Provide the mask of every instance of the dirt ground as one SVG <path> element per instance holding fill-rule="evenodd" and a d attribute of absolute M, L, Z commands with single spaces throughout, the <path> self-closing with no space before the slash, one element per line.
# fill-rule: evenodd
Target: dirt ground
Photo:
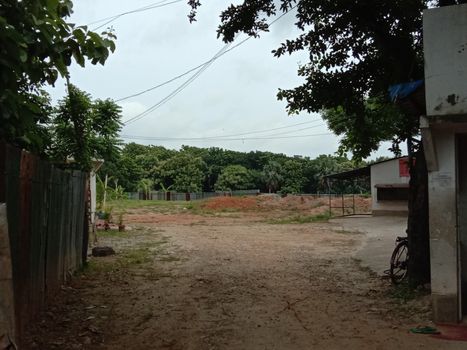
<path fill-rule="evenodd" d="M 436 339 L 430 336 L 408 333 L 411 327 L 430 325 L 429 296 L 420 292 L 416 300 L 404 301 L 408 294 L 392 288 L 388 282 L 362 268 L 354 257 L 366 240 L 365 234 L 344 232 L 334 225 L 320 220 L 326 209 L 318 200 L 286 199 L 251 199 L 229 204 L 227 200 L 212 200 L 190 207 L 183 205 L 168 208 L 148 207 L 127 210 L 125 221 L 132 228 L 124 233 L 108 232 L 99 234 L 99 245 L 110 245 L 118 252 L 114 257 L 90 258 L 89 267 L 59 293 L 56 304 L 44 313 L 37 326 L 30 328 L 27 349 L 262 349 L 458 349 L 467 347 L 465 343 Z"/>

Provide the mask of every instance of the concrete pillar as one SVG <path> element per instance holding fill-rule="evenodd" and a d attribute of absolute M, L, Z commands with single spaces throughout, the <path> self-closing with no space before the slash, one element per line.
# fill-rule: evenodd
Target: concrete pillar
<path fill-rule="evenodd" d="M 456 173 L 455 136 L 453 130 L 432 130 L 436 143 L 436 157 L 438 161 L 438 170 L 429 172 L 429 199 L 431 270 L 431 283 L 434 318 L 436 322 L 458 322 L 459 316 L 458 256 L 457 219 L 456 190 Z"/>

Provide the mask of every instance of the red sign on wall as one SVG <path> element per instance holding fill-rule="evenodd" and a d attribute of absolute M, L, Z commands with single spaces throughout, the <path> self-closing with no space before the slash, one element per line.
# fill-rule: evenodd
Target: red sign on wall
<path fill-rule="evenodd" d="M 410 177 L 408 162 L 408 157 L 399 159 L 399 176 L 402 177 Z"/>

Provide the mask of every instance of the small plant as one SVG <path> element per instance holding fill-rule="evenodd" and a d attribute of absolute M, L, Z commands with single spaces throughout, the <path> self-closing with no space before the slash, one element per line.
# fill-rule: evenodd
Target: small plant
<path fill-rule="evenodd" d="M 109 230 L 110 228 L 110 224 L 112 221 L 112 215 L 113 207 L 108 207 L 104 211 L 103 210 L 101 215 L 104 222 L 104 230 Z"/>
<path fill-rule="evenodd" d="M 125 230 L 125 226 L 123 222 L 123 219 L 124 211 L 121 211 L 118 215 L 118 228 L 120 232 L 126 231 Z"/>

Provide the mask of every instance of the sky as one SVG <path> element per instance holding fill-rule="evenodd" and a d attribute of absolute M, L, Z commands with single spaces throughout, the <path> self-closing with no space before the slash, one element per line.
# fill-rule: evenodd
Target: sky
<path fill-rule="evenodd" d="M 273 57 L 271 51 L 276 48 L 286 39 L 293 39 L 299 32 L 294 26 L 294 14 L 289 12 L 270 26 L 270 32 L 262 34 L 260 38 L 252 38 L 233 48 L 248 36 L 240 34 L 231 46 L 232 50 L 219 57 L 187 85 L 183 85 L 196 71 L 161 87 L 139 96 L 118 102 L 122 109 L 124 122 L 169 97 L 163 104 L 143 117 L 123 127 L 121 134 L 124 141 L 158 145 L 177 150 L 183 145 L 202 147 L 217 147 L 245 152 L 259 150 L 314 158 L 321 154 L 332 154 L 338 150 L 339 138 L 332 133 L 318 114 L 303 113 L 291 116 L 287 114 L 285 101 L 277 101 L 277 90 L 291 88 L 300 85 L 304 78 L 296 76 L 299 65 L 307 62 L 307 54 L 303 52 L 279 58 Z M 112 26 L 117 36 L 115 52 L 109 57 L 104 66 L 94 66 L 87 62 L 85 69 L 76 65 L 71 67 L 71 82 L 96 98 L 117 100 L 163 83 L 213 58 L 217 53 L 226 48 L 222 40 L 217 38 L 216 30 L 220 22 L 219 14 L 231 2 L 219 1 L 204 1 L 198 11 L 197 21 L 190 25 L 187 16 L 190 10 L 185 1 L 179 1 L 165 6 L 122 16 L 96 32 Z M 69 21 L 81 25 L 88 25 L 93 30 L 104 22 L 92 23 L 99 20 L 160 2 L 148 0 L 127 1 L 115 0 L 80 0 L 74 2 L 74 13 Z M 60 79 L 49 91 L 54 102 L 65 95 L 65 83 Z M 370 160 L 380 156 L 391 156 L 389 143 L 383 143 L 378 151 L 371 155 Z M 178 94 L 170 97 L 179 87 L 184 87 Z M 175 0 L 166 0 L 162 3 L 169 3 Z"/>

